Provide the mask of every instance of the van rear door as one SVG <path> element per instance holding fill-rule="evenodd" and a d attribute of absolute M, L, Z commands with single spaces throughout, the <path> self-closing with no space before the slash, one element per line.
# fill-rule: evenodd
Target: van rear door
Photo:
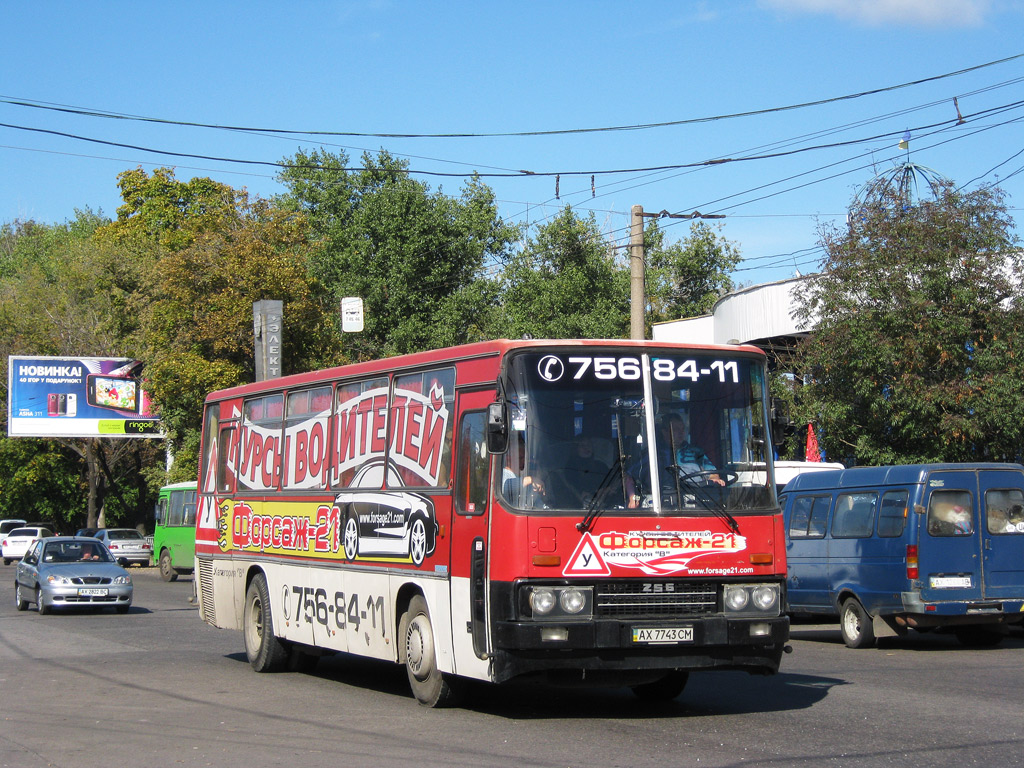
<path fill-rule="evenodd" d="M 925 524 L 919 527 L 919 567 L 922 584 L 921 597 L 926 602 L 967 601 L 983 599 L 981 522 L 979 518 L 979 495 L 978 472 L 945 470 L 928 473 L 924 494 Z"/>
<path fill-rule="evenodd" d="M 979 478 L 983 513 L 981 528 L 983 561 L 983 586 L 985 597 L 991 599 L 1021 598 L 1024 594 L 1024 473 L 1018 470 L 1006 469 L 981 470 Z"/>

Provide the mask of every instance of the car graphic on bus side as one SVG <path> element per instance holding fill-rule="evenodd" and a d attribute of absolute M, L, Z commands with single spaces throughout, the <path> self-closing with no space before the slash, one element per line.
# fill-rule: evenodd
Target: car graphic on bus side
<path fill-rule="evenodd" d="M 359 557 L 409 558 L 417 568 L 434 552 L 439 529 L 432 501 L 427 497 L 403 491 L 379 490 L 382 466 L 363 467 L 354 479 L 350 490 L 337 493 L 335 503 L 343 518 L 342 541 L 346 559 L 352 561 Z"/>

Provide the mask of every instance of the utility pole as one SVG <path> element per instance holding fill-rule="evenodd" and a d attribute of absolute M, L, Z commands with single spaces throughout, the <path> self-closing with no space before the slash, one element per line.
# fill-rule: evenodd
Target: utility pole
<path fill-rule="evenodd" d="M 641 340 L 645 338 L 645 272 L 643 238 L 643 221 L 644 213 L 641 205 L 634 205 L 631 209 L 630 263 L 631 302 L 630 323 L 630 339 Z"/>
<path fill-rule="evenodd" d="M 631 292 L 630 339 L 643 340 L 645 336 L 645 264 L 643 240 L 643 221 L 645 217 L 654 218 L 697 219 L 722 219 L 725 215 L 717 214 L 702 214 L 696 210 L 689 214 L 670 214 L 666 209 L 656 213 L 646 213 L 641 205 L 634 205 L 631 209 L 630 250 L 630 280 Z"/>

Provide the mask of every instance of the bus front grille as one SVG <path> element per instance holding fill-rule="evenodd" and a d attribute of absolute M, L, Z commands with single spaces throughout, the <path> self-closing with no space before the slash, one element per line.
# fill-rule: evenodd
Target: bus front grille
<path fill-rule="evenodd" d="M 595 586 L 595 618 L 635 619 L 655 617 L 686 617 L 713 614 L 717 612 L 717 587 L 714 583 L 696 582 L 615 582 L 611 583 L 600 583 Z"/>

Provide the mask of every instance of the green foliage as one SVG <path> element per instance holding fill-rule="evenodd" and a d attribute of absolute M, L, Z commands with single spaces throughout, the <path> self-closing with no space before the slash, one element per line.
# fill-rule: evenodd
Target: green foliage
<path fill-rule="evenodd" d="M 376 158 L 364 154 L 362 170 L 346 170 L 347 156 L 318 151 L 290 158 L 279 176 L 290 192 L 279 201 L 284 207 L 305 213 L 319 246 L 310 250 L 309 270 L 336 302 L 349 295 L 363 298 L 365 330 L 350 342 L 360 357 L 378 357 L 452 345 L 480 338 L 486 334 L 485 317 L 495 298 L 495 288 L 481 275 L 485 265 L 502 261 L 519 232 L 499 219 L 492 191 L 475 178 L 467 184 L 459 198 L 448 197 L 409 177 L 406 163 L 381 152 Z"/>
<path fill-rule="evenodd" d="M 936 200 L 910 207 L 883 190 L 852 211 L 846 230 L 825 229 L 821 236 L 828 253 L 822 274 L 807 282 L 801 296 L 798 318 L 817 329 L 800 351 L 797 368 L 810 374 L 809 383 L 797 391 L 802 416 L 820 426 L 819 438 L 831 457 L 850 457 L 863 464 L 1017 459 L 1024 439 L 1024 390 L 1019 386 L 1024 374 L 1024 311 L 1020 282 L 1023 259 L 999 191 L 987 188 L 965 194 L 945 184 Z"/>
<path fill-rule="evenodd" d="M 496 335 L 518 338 L 528 334 L 535 338 L 624 338 L 629 331 L 629 271 L 616 262 L 611 244 L 601 235 L 593 216 L 581 220 L 569 206 L 541 228 L 510 260 L 503 271 L 502 307 L 493 323 Z"/>
<path fill-rule="evenodd" d="M 21 518 L 30 521 L 61 523 L 74 523 L 85 519 L 86 491 L 82 468 L 77 456 L 63 445 L 50 440 L 0 437 L 0 518 Z"/>
<path fill-rule="evenodd" d="M 710 313 L 716 301 L 734 287 L 729 275 L 741 259 L 739 248 L 702 221 L 696 221 L 691 224 L 689 237 L 681 241 L 666 246 L 664 232 L 653 222 L 647 226 L 644 237 L 647 266 L 646 279 L 649 323 L 697 316 Z"/>

